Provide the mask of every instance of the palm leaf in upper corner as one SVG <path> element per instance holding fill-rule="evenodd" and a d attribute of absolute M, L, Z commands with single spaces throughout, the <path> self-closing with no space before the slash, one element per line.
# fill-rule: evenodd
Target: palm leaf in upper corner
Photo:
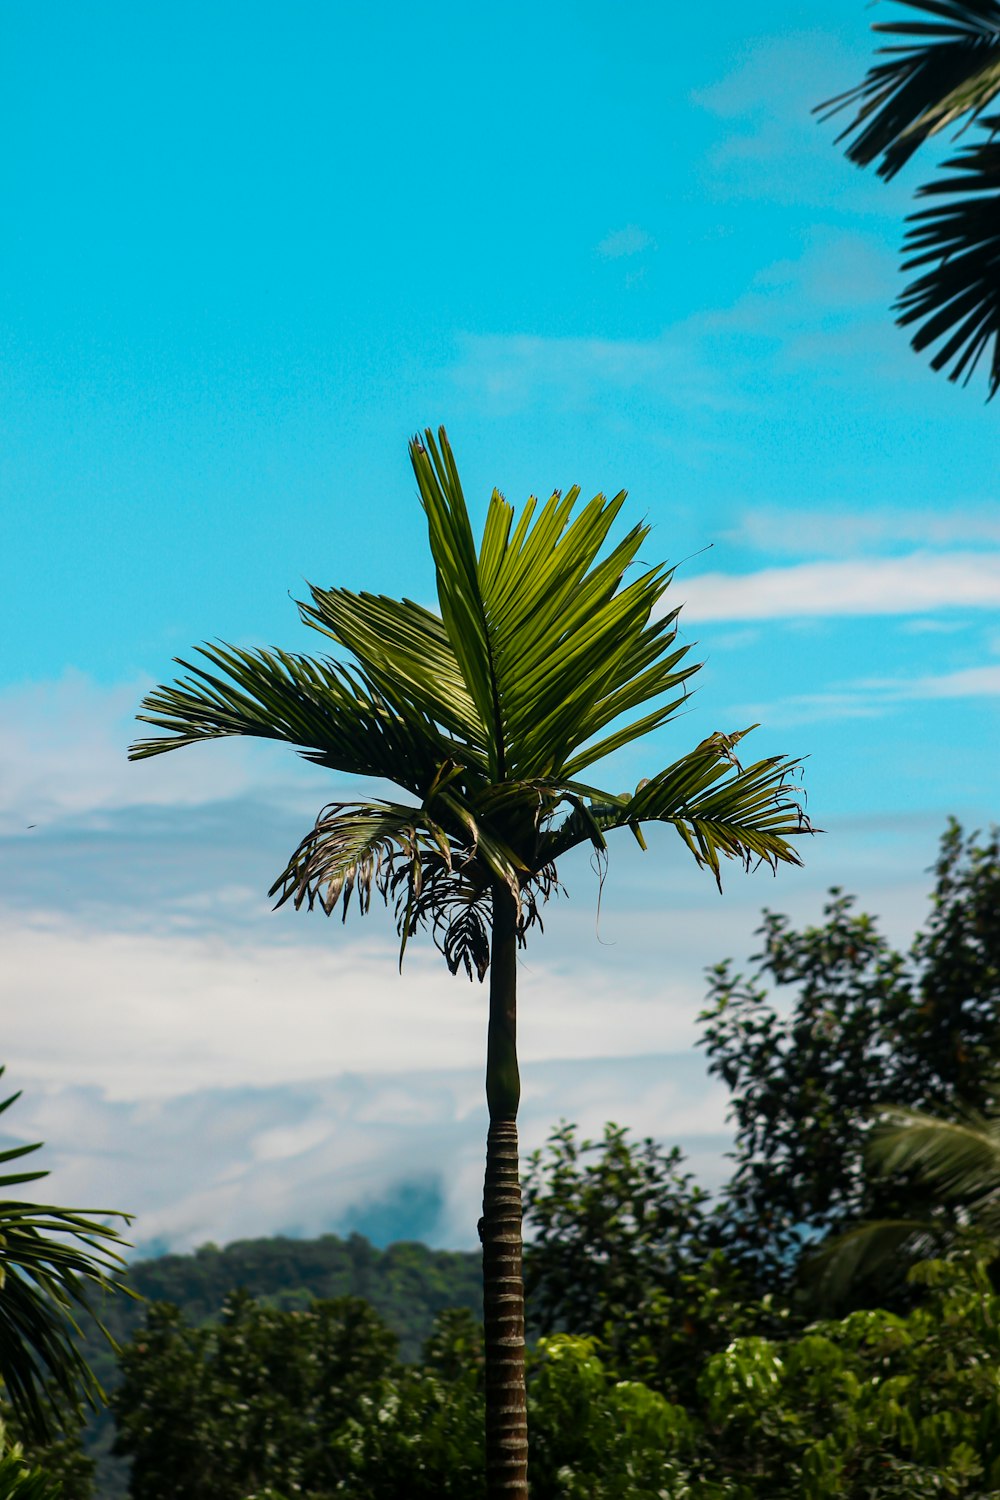
<path fill-rule="evenodd" d="M 875 24 L 874 31 L 907 39 L 905 44 L 879 49 L 889 60 L 873 65 L 860 84 L 816 107 L 823 119 L 856 105 L 856 113 L 837 140 L 853 137 L 846 151 L 849 159 L 865 167 L 881 156 L 878 174 L 890 180 L 929 137 L 965 116 L 974 120 L 1000 92 L 1000 3 L 996 0 L 902 0 L 909 10 L 933 17 L 930 21 L 911 19 Z"/>
<path fill-rule="evenodd" d="M 943 340 L 930 362 L 936 371 L 950 366 L 949 379 L 968 382 L 983 355 L 988 359 L 989 400 L 1000 387 L 1000 143 L 992 136 L 966 147 L 945 166 L 960 173 L 930 182 L 919 189 L 918 196 L 934 198 L 934 206 L 911 215 L 905 245 L 904 272 L 930 266 L 907 286 L 897 302 L 898 322 L 902 325 L 919 324 L 911 343 L 918 352 Z M 982 123 L 994 130 L 1000 128 L 1000 117 L 994 116 Z"/>

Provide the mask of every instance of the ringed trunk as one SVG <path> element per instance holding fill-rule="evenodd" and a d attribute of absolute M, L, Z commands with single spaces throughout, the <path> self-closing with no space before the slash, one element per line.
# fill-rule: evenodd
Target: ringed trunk
<path fill-rule="evenodd" d="M 500 882 L 494 888 L 487 1068 L 487 1098 L 490 1116 L 480 1237 L 483 1245 L 486 1429 L 486 1500 L 527 1500 L 527 1437 L 521 1200 L 516 1122 L 520 1091 L 516 1049 L 516 908 L 512 893 Z"/>

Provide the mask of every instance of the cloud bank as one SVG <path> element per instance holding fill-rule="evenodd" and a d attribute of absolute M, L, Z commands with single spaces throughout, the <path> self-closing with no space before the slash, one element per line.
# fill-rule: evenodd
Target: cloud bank
<path fill-rule="evenodd" d="M 674 584 L 675 595 L 684 598 L 686 621 L 734 621 L 809 617 L 919 614 L 939 610 L 1000 608 L 1000 551 L 939 553 L 923 550 L 905 556 L 802 563 L 794 566 L 769 568 L 746 574 L 708 572 L 690 577 L 679 573 Z"/>

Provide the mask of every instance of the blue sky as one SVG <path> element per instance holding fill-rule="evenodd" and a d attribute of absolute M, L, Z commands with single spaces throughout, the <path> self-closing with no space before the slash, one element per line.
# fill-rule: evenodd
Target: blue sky
<path fill-rule="evenodd" d="M 140 1245 L 183 1245 L 255 1232 L 361 1228 L 472 1243 L 485 1114 L 481 1094 L 483 999 L 419 949 L 399 979 L 387 920 L 347 927 L 269 910 L 266 888 L 321 803 L 344 787 L 269 747 L 213 746 L 131 767 L 123 759 L 138 699 L 200 638 L 316 648 L 293 609 L 307 579 L 433 599 L 433 581 L 405 441 L 422 424 L 446 423 L 477 516 L 495 483 L 515 502 L 552 487 L 631 492 L 626 516 L 651 522 L 650 559 L 675 562 L 683 631 L 705 663 L 689 713 L 607 772 L 627 785 L 713 730 L 761 722 L 756 748 L 804 756 L 815 839 L 802 872 L 729 877 L 721 900 L 671 839 L 614 852 L 598 924 L 594 879 L 582 860 L 523 967 L 524 1139 L 533 1146 L 562 1114 L 596 1132 L 608 1117 L 683 1143 L 708 1181 L 721 1174 L 726 1102 L 692 1054 L 705 965 L 750 953 L 762 904 L 815 921 L 830 883 L 856 890 L 899 942 L 922 920 L 935 844 L 949 812 L 976 827 L 997 818 L 1000 544 L 994 408 L 932 374 L 891 321 L 902 217 L 927 164 L 913 163 L 889 188 L 846 164 L 809 108 L 862 76 L 872 13 L 859 4 L 720 3 L 711 16 L 651 4 L 429 5 L 420 12 L 329 4 L 7 4 L 0 39 L 0 259 L 0 870 L 9 1083 L 26 1090 L 17 1128 L 49 1139 L 54 1193 L 137 1208 Z"/>

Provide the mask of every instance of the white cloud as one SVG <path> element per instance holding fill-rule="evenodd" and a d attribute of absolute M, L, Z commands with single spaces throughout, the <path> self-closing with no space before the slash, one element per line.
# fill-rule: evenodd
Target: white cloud
<path fill-rule="evenodd" d="M 337 925 L 325 942 L 255 941 L 248 934 L 112 931 L 42 913 L 2 929 L 6 987 L 19 1001 L 7 1016 L 4 1053 L 39 1079 L 93 1083 L 114 1099 L 152 1099 L 214 1084 L 264 1086 L 349 1070 L 407 1071 L 434 1066 L 479 1066 L 485 1045 L 486 989 L 449 975 L 431 945 L 411 945 L 403 974 L 397 972 L 394 947 L 385 941 L 358 941 Z M 603 1057 L 691 1045 L 696 998 L 683 981 L 630 975 L 628 991 L 607 1004 L 606 975 L 598 965 L 582 972 L 534 958 L 522 968 L 521 1052 L 526 1060 Z"/>
<path fill-rule="evenodd" d="M 909 678 L 874 678 L 837 686 L 830 690 L 790 696 L 775 704 L 761 705 L 742 705 L 733 712 L 752 717 L 766 715 L 772 727 L 785 726 L 838 719 L 868 719 L 881 717 L 899 703 L 951 699 L 990 698 L 1000 696 L 1000 666 L 988 665 L 962 669 L 942 674 L 930 674 Z"/>
<path fill-rule="evenodd" d="M 906 543 L 922 546 L 950 546 L 973 543 L 1000 544 L 1000 517 L 995 510 L 953 507 L 937 512 L 915 508 L 900 510 L 873 508 L 858 511 L 822 504 L 810 509 L 759 507 L 747 512 L 727 536 L 728 541 L 760 551 L 784 554 L 842 556 L 883 543 L 897 546 Z"/>
<path fill-rule="evenodd" d="M 649 233 L 636 225 L 630 224 L 621 229 L 609 234 L 597 245 L 597 252 L 602 258 L 611 259 L 630 257 L 650 248 L 656 248 L 655 240 Z"/>
<path fill-rule="evenodd" d="M 473 1247 L 480 1208 L 487 1117 L 481 1068 L 429 1067 L 399 1078 L 376 1071 L 333 1074 L 284 1085 L 196 1088 L 170 1097 L 121 1101 L 75 1083 L 45 1084 L 20 1066 L 4 1082 L 25 1092 L 6 1124 L 18 1140 L 46 1139 L 45 1164 L 53 1170 L 47 1185 L 56 1201 L 131 1211 L 139 1216 L 131 1237 L 140 1246 L 181 1248 L 285 1231 L 304 1235 L 358 1228 L 381 1203 L 389 1220 L 408 1186 L 431 1200 L 417 1232 L 439 1245 Z M 563 1117 L 578 1123 L 581 1134 L 599 1138 L 604 1122 L 613 1118 L 637 1133 L 689 1147 L 701 1180 L 710 1187 L 724 1179 L 726 1090 L 707 1079 L 703 1056 L 684 1054 L 526 1064 L 520 1123 L 522 1161 Z M 415 1232 L 403 1221 L 394 1233 Z"/>
<path fill-rule="evenodd" d="M 674 597 L 684 599 L 687 623 L 782 618 L 916 614 L 935 610 L 1000 607 L 1000 551 L 981 554 L 966 552 L 936 553 L 921 550 L 904 557 L 809 563 L 766 569 L 744 575 L 710 572 L 689 577 L 679 573 L 674 586 Z"/>
<path fill-rule="evenodd" d="M 890 679 L 874 679 L 859 685 L 864 689 L 899 700 L 919 700 L 999 696 L 1000 692 L 1000 666 L 989 665 L 963 669 L 944 674 L 928 675 L 906 680 Z"/>
<path fill-rule="evenodd" d="M 509 415 L 541 403 L 561 411 L 594 410 L 610 398 L 641 394 L 672 410 L 729 409 L 735 401 L 726 379 L 702 360 L 695 344 L 682 330 L 647 340 L 618 340 L 581 337 L 545 337 L 526 333 L 514 335 L 460 335 L 459 357 L 450 374 L 455 384 L 499 415 Z"/>

